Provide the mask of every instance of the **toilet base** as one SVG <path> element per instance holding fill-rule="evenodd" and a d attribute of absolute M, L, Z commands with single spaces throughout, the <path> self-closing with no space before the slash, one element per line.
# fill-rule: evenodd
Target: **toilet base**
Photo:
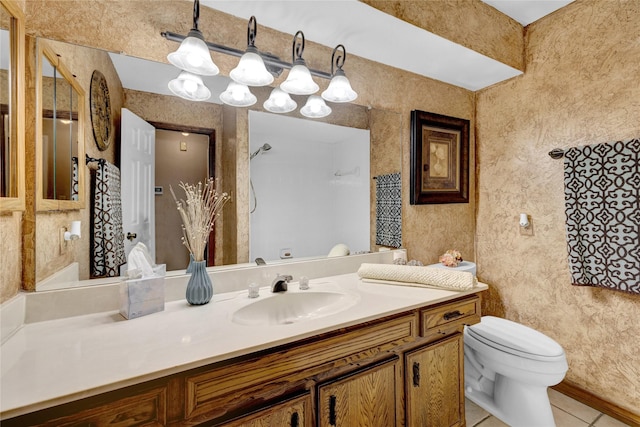
<path fill-rule="evenodd" d="M 548 396 L 547 387 L 534 386 L 517 382 L 496 373 L 492 396 L 483 391 L 474 388 L 470 383 L 465 385 L 465 396 L 470 400 L 510 426 L 519 427 L 556 427 Z"/>

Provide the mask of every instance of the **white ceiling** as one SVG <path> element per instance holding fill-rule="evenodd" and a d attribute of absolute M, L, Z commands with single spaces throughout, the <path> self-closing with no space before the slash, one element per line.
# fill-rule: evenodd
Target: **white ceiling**
<path fill-rule="evenodd" d="M 299 30 L 303 31 L 306 39 L 332 48 L 342 43 L 349 53 L 473 91 L 481 89 L 521 74 L 518 70 L 389 15 L 356 0 L 317 0 L 313 1 L 293 0 L 201 0 L 201 6 L 210 7 L 247 20 L 253 15 L 257 18 L 258 25 L 269 27 L 292 35 Z M 132 58 L 113 55 L 114 62 L 125 88 L 170 94 L 165 84 L 179 73 L 170 64 L 151 71 L 144 68 L 147 62 Z M 572 2 L 574 0 L 481 0 L 524 25 L 528 24 Z M 229 78 L 216 76 L 208 79 L 207 86 L 213 91 L 210 101 L 219 103 L 218 96 L 228 85 Z M 146 76 L 162 74 L 159 85 L 154 85 Z M 204 22 L 200 19 L 201 29 L 210 26 L 215 27 L 216 23 Z M 349 76 L 348 56 L 344 68 Z M 327 69 L 322 71 L 329 71 L 331 58 L 327 58 Z M 136 69 L 133 73 L 124 71 L 132 66 Z M 260 31 L 255 44 L 260 48 Z"/>
<path fill-rule="evenodd" d="M 525 26 L 565 6 L 575 0 L 481 0 L 485 3 L 491 6 Z"/>

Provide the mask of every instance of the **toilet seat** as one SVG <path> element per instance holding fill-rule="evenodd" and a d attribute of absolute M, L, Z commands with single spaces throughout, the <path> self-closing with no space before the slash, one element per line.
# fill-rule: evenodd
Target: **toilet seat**
<path fill-rule="evenodd" d="M 520 324 L 504 319 L 491 316 L 483 316 L 480 323 L 470 326 L 466 328 L 467 333 L 477 340 L 486 345 L 500 351 L 520 357 L 532 360 L 547 361 L 553 361 L 560 358 L 565 359 L 564 351 L 560 345 L 555 341 L 547 336 L 535 330 Z"/>

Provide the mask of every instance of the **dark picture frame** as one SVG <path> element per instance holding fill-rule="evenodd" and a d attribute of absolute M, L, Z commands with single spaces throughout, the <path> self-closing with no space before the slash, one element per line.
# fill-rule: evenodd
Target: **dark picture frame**
<path fill-rule="evenodd" d="M 411 112 L 411 124 L 410 205 L 427 204 L 469 203 L 469 136 L 470 124 L 469 120 L 416 110 Z"/>

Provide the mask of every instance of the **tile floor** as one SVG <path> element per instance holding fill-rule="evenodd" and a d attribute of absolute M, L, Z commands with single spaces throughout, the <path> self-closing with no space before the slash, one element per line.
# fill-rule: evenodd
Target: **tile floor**
<path fill-rule="evenodd" d="M 624 427 L 628 425 L 617 420 L 552 389 L 549 389 L 549 395 L 556 424 L 556 427 Z M 509 426 L 493 416 L 466 398 L 465 404 L 466 414 L 467 427 L 507 427 Z"/>

